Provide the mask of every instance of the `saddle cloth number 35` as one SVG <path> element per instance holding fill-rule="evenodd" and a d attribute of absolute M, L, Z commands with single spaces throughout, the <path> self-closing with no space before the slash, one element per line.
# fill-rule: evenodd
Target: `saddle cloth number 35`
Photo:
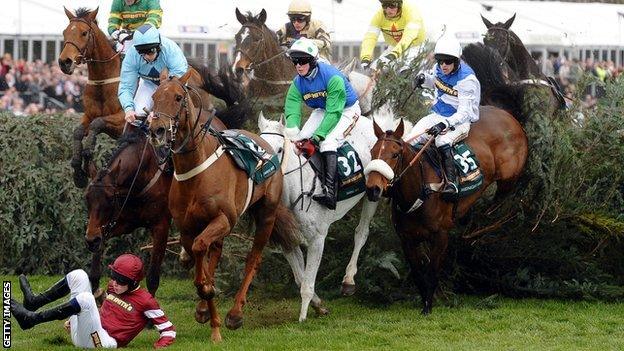
<path fill-rule="evenodd" d="M 478 167 L 475 161 L 470 155 L 471 154 L 470 150 L 466 150 L 461 154 L 455 154 L 454 157 L 455 160 L 458 161 L 462 168 L 462 173 L 466 174 L 473 171 L 477 169 Z"/>

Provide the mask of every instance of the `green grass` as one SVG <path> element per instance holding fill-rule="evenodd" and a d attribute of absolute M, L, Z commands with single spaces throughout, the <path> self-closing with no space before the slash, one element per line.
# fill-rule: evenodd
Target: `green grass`
<path fill-rule="evenodd" d="M 244 327 L 234 332 L 222 327 L 223 342 L 217 345 L 211 344 L 209 324 L 199 325 L 193 319 L 196 298 L 191 281 L 163 279 L 158 295 L 159 302 L 177 328 L 178 338 L 171 350 L 195 350 L 202 349 L 227 350 L 440 350 L 624 350 L 624 307 L 623 303 L 584 302 L 526 299 L 518 300 L 494 297 L 486 298 L 466 296 L 458 296 L 452 305 L 437 304 L 432 315 L 423 317 L 417 304 L 406 302 L 381 307 L 353 298 L 341 298 L 325 302 L 331 310 L 330 315 L 318 318 L 310 312 L 308 321 L 304 323 L 297 322 L 299 302 L 296 298 L 265 298 L 252 293 L 245 309 Z M 69 336 L 63 330 L 61 321 L 42 324 L 24 333 L 13 320 L 12 348 L 19 350 L 73 350 Z M 129 349 L 149 349 L 158 336 L 155 330 L 146 330 L 131 342 Z M 41 291 L 59 278 L 38 276 L 31 279 L 34 291 Z M 15 276 L 2 276 L 3 280 L 11 280 L 13 296 L 21 300 L 21 293 Z M 233 302 L 232 298 L 218 297 L 222 319 Z"/>

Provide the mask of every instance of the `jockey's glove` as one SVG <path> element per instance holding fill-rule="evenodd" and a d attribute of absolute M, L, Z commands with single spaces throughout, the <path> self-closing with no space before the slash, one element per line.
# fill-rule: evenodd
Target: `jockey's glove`
<path fill-rule="evenodd" d="M 110 36 L 113 40 L 118 41 L 119 35 L 121 31 L 118 29 L 114 31 L 113 31 Z"/>
<path fill-rule="evenodd" d="M 166 336 L 159 338 L 153 345 L 155 349 L 164 348 L 169 346 L 174 343 L 175 339 L 175 338 L 167 336 Z"/>
<path fill-rule="evenodd" d="M 391 62 L 397 59 L 397 57 L 395 53 L 391 52 L 386 55 L 382 57 L 379 59 L 379 63 L 384 64 L 382 65 L 387 65 Z"/>
<path fill-rule="evenodd" d="M 445 122 L 439 122 L 427 130 L 427 133 L 435 137 L 440 134 L 448 128 L 448 124 Z"/>
<path fill-rule="evenodd" d="M 311 157 L 316 151 L 316 146 L 312 139 L 304 139 L 299 141 L 295 142 L 295 145 L 299 151 L 298 154 L 302 154 L 307 157 Z"/>
<path fill-rule="evenodd" d="M 422 83 L 423 85 L 425 81 L 425 77 L 424 73 L 419 73 L 415 78 L 413 82 L 413 88 L 421 88 L 422 90 Z"/>
<path fill-rule="evenodd" d="M 285 137 L 291 140 L 297 140 L 300 130 L 298 127 L 292 127 L 288 128 L 289 127 L 285 128 L 284 133 Z"/>
<path fill-rule="evenodd" d="M 126 31 L 121 31 L 123 32 L 120 32 L 117 39 L 119 43 L 122 43 L 131 37 L 131 33 L 130 33 Z"/>
<path fill-rule="evenodd" d="M 361 65 L 363 69 L 368 69 L 370 67 L 371 63 L 371 61 L 367 59 L 365 59 L 361 61 Z"/>

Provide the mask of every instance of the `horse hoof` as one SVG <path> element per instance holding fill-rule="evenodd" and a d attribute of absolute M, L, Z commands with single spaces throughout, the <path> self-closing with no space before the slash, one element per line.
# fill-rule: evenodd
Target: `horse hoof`
<path fill-rule="evenodd" d="M 210 312 L 208 308 L 202 309 L 204 308 L 196 308 L 195 316 L 195 320 L 200 324 L 204 324 L 209 321 L 211 317 Z"/>
<path fill-rule="evenodd" d="M 318 317 L 319 316 L 325 316 L 329 314 L 330 312 L 331 311 L 327 308 L 323 306 L 316 306 L 318 307 L 313 306 L 314 309 Z"/>
<path fill-rule="evenodd" d="M 422 315 L 425 316 L 426 316 L 430 315 L 432 310 L 431 307 L 424 307 L 421 312 Z"/>
<path fill-rule="evenodd" d="M 226 315 L 225 324 L 226 322 L 226 327 L 231 330 L 235 330 L 241 327 L 243 323 L 243 319 L 242 316 L 234 315 L 233 316 L 230 312 Z"/>
<path fill-rule="evenodd" d="M 219 343 L 222 341 L 222 337 L 219 330 L 214 328 L 211 334 L 211 339 L 213 343 Z"/>
<path fill-rule="evenodd" d="M 353 296 L 356 290 L 356 284 L 342 283 L 341 294 L 344 296 Z"/>

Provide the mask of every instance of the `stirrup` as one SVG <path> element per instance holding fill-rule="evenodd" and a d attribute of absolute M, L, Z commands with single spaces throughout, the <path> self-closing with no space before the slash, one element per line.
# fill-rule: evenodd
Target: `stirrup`
<path fill-rule="evenodd" d="M 447 194 L 458 194 L 459 192 L 458 186 L 455 183 L 447 181 L 444 186 L 440 193 Z"/>

